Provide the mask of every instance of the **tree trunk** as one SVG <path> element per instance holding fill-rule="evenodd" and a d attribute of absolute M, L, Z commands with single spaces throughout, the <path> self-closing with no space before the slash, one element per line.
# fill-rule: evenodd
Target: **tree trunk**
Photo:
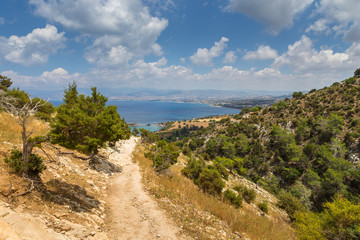
<path fill-rule="evenodd" d="M 22 134 L 23 148 L 22 155 L 24 166 L 23 176 L 26 177 L 27 177 L 29 168 L 28 169 L 29 157 L 31 153 L 30 151 L 29 153 L 28 145 L 26 129 L 26 124 L 27 123 L 23 122 L 22 127 Z"/>

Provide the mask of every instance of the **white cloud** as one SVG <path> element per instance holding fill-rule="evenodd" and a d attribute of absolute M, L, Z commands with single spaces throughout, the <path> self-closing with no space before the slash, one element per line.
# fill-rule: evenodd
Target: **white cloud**
<path fill-rule="evenodd" d="M 296 91 L 317 88 L 332 84 L 334 81 L 338 81 L 344 77 L 343 72 L 330 72 L 308 73 L 285 74 L 281 73 L 279 69 L 273 68 L 266 68 L 256 71 L 255 69 L 243 70 L 230 66 L 224 66 L 220 68 L 214 68 L 209 73 L 203 74 L 194 73 L 191 68 L 187 67 L 174 65 L 168 66 L 164 57 L 155 62 L 146 62 L 143 60 L 139 60 L 129 65 L 127 69 L 117 68 L 110 68 L 94 69 L 90 72 L 83 74 L 76 73 L 70 74 L 64 69 L 58 68 L 34 77 L 22 75 L 12 71 L 7 71 L 0 73 L 15 80 L 14 85 L 31 90 L 36 90 L 59 91 L 58 97 L 62 97 L 62 89 L 75 79 L 79 87 L 83 88 L 87 88 L 91 86 L 98 86 L 104 89 L 109 88 L 114 89 L 123 87 L 136 88 L 140 87 L 170 89 L 204 89 L 231 90 L 242 90 L 246 89 L 261 90 L 273 90 L 277 91 L 284 90 Z M 354 46 L 350 51 L 360 52 L 360 45 Z"/>
<path fill-rule="evenodd" d="M 5 24 L 5 19 L 2 17 L 0 17 L 0 23 L 1 25 Z"/>
<path fill-rule="evenodd" d="M 234 51 L 230 51 L 226 53 L 224 58 L 223 61 L 225 63 L 235 63 L 237 59 L 237 58 Z"/>
<path fill-rule="evenodd" d="M 314 1 L 314 0 L 253 0 L 230 0 L 230 4 L 228 5 L 227 9 L 233 12 L 239 12 L 253 18 L 257 21 L 263 24 L 267 27 L 270 32 L 277 34 L 281 30 L 287 27 L 292 26 L 295 16 L 300 13 Z"/>
<path fill-rule="evenodd" d="M 275 60 L 272 66 L 278 68 L 284 65 L 288 66 L 296 73 L 309 73 L 344 72 L 349 71 L 356 68 L 358 63 L 360 59 L 360 43 L 353 43 L 351 47 L 344 52 L 335 53 L 332 49 L 328 49 L 324 48 L 318 51 L 313 46 L 313 44 L 310 38 L 304 35 L 303 35 L 300 40 L 291 45 L 288 46 L 288 51 L 277 58 Z"/>
<path fill-rule="evenodd" d="M 326 19 L 320 19 L 318 20 L 313 24 L 306 29 L 306 32 L 314 31 L 315 32 L 324 32 L 328 34 L 329 32 L 330 34 L 330 28 L 327 26 L 328 22 Z"/>
<path fill-rule="evenodd" d="M 137 56 L 141 57 L 148 54 L 162 55 L 161 47 L 156 42 L 158 37 L 168 24 L 167 20 L 151 16 L 147 7 L 142 4 L 141 0 L 68 0 L 56 1 L 30 0 L 30 3 L 35 6 L 35 13 L 51 21 L 59 23 L 69 29 L 77 31 L 83 35 L 90 36 L 95 39 L 92 46 L 87 48 L 86 59 L 91 63 L 98 63 L 102 65 L 109 63 L 114 60 L 113 65 L 124 63 L 130 58 Z M 95 54 L 102 52 L 99 56 Z M 125 53 L 125 57 L 121 55 Z"/>
<path fill-rule="evenodd" d="M 190 58 L 191 62 L 195 64 L 200 65 L 211 66 L 213 65 L 212 61 L 213 59 L 222 55 L 224 50 L 227 46 L 227 44 L 226 44 L 229 40 L 228 38 L 224 37 L 222 37 L 220 41 L 214 43 L 214 47 L 213 45 L 210 50 L 206 48 L 199 48 Z"/>
<path fill-rule="evenodd" d="M 44 71 L 41 75 L 37 76 L 30 76 L 22 75 L 18 73 L 11 70 L 2 72 L 1 74 L 10 78 L 13 80 L 15 86 L 19 86 L 22 88 L 40 90 L 47 89 L 52 90 L 61 88 L 66 86 L 73 81 L 76 80 L 77 83 L 84 84 L 88 83 L 84 75 L 78 73 L 70 74 L 63 68 L 58 68 L 51 71 Z"/>
<path fill-rule="evenodd" d="M 317 13 L 321 15 L 320 19 L 308 28 L 308 31 L 315 31 L 322 32 L 326 30 L 330 30 L 334 31 L 338 34 L 343 34 L 346 40 L 353 41 L 360 41 L 360 1 L 356 0 L 348 0 L 344 1 L 338 0 L 321 0 L 317 5 Z"/>
<path fill-rule="evenodd" d="M 253 51 L 247 52 L 243 59 L 248 60 L 263 60 L 274 59 L 279 56 L 278 55 L 276 50 L 271 48 L 271 47 L 264 45 L 260 45 L 256 51 Z"/>
<path fill-rule="evenodd" d="M 50 54 L 55 54 L 57 50 L 64 47 L 64 42 L 67 40 L 64 36 L 64 32 L 58 33 L 56 27 L 47 24 L 45 28 L 39 28 L 35 29 L 30 33 L 25 36 L 10 36 L 10 38 L 0 37 L 0 51 L 3 56 L 5 60 L 27 66 L 38 64 L 42 64 L 47 62 Z"/>

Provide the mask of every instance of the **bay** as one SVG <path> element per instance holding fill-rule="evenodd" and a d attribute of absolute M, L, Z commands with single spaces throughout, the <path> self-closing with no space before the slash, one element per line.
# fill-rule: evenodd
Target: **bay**
<path fill-rule="evenodd" d="M 179 121 L 209 116 L 231 114 L 238 114 L 241 110 L 221 107 L 215 107 L 208 104 L 194 103 L 163 102 L 155 101 L 108 101 L 108 105 L 115 105 L 118 107 L 118 111 L 121 117 L 124 118 L 127 123 L 136 123 L 137 126 L 152 131 L 160 130 L 160 126 L 154 124 L 157 123 L 172 121 Z M 55 102 L 51 102 L 56 106 L 60 105 L 62 102 Z"/>

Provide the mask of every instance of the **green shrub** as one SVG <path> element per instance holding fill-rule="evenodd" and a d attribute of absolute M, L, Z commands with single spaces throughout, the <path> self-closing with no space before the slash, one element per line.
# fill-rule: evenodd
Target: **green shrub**
<path fill-rule="evenodd" d="M 220 173 L 216 170 L 214 169 L 204 168 L 201 173 L 199 177 L 199 185 L 200 187 L 203 191 L 212 195 L 216 195 L 220 194 L 222 190 L 225 186 L 225 184 L 222 179 Z"/>
<path fill-rule="evenodd" d="M 293 92 L 292 97 L 293 98 L 295 99 L 300 98 L 304 95 L 303 94 L 300 90 L 299 92 Z"/>
<path fill-rule="evenodd" d="M 254 201 L 256 197 L 256 193 L 254 189 L 247 188 L 246 186 L 240 184 L 233 187 L 233 189 L 237 191 L 241 196 L 242 194 L 243 199 L 248 203 L 250 203 Z"/>
<path fill-rule="evenodd" d="M 267 214 L 268 214 L 268 202 L 266 201 L 261 202 L 263 203 L 258 203 L 257 205 L 260 210 Z"/>
<path fill-rule="evenodd" d="M 14 169 L 16 173 L 21 174 L 24 170 L 24 163 L 22 157 L 22 153 L 19 149 L 15 148 L 11 150 L 11 154 L 9 158 L 5 158 L 4 161 L 10 165 L 10 167 Z M 43 162 L 43 160 L 39 155 L 35 154 L 31 154 L 29 158 L 29 164 L 28 162 L 29 172 L 33 175 L 37 175 L 47 168 L 46 167 Z"/>
<path fill-rule="evenodd" d="M 349 85 L 352 84 L 356 83 L 356 78 L 355 77 L 351 77 L 345 80 L 345 84 Z"/>
<path fill-rule="evenodd" d="M 246 202 L 250 203 L 254 201 L 256 197 L 256 193 L 254 189 L 245 188 L 245 191 L 243 192 L 243 196 Z"/>
<path fill-rule="evenodd" d="M 229 189 L 228 188 L 225 192 L 224 190 L 224 200 L 229 202 L 235 206 L 235 208 L 237 208 L 241 207 L 243 199 L 240 194 L 237 194 L 233 191 Z"/>
<path fill-rule="evenodd" d="M 190 157 L 192 158 L 189 158 L 187 163 L 185 167 L 181 171 L 184 175 L 195 182 L 195 184 L 198 184 L 199 177 L 205 165 L 204 161 L 195 159 L 195 158 Z"/>
<path fill-rule="evenodd" d="M 279 195 L 278 197 L 279 201 L 277 205 L 281 208 L 285 210 L 288 214 L 290 218 L 290 219 L 294 220 L 294 215 L 297 211 L 301 211 L 301 212 L 305 211 L 305 208 L 298 198 L 294 197 L 291 193 L 284 191 L 282 191 Z"/>
<path fill-rule="evenodd" d="M 162 141 L 157 142 L 155 146 L 152 147 L 150 151 L 145 153 L 145 156 L 153 161 L 153 166 L 157 172 L 159 172 L 168 168 L 173 164 L 175 164 L 180 153 L 177 147 L 172 143 L 168 143 L 164 140 L 160 140 Z"/>

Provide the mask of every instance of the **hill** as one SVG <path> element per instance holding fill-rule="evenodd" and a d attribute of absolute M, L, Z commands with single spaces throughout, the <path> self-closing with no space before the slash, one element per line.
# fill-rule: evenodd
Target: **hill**
<path fill-rule="evenodd" d="M 223 119 L 197 131 L 176 130 L 170 135 L 165 135 L 169 141 L 173 141 L 188 158 L 183 174 L 189 178 L 203 190 L 229 202 L 235 204 L 235 198 L 243 193 L 243 189 L 236 186 L 239 182 L 231 180 L 238 177 L 247 179 L 274 194 L 279 200 L 277 206 L 285 209 L 299 231 L 300 236 L 304 238 L 316 232 L 321 240 L 328 238 L 326 233 L 330 232 L 336 236 L 348 239 L 356 239 L 360 236 L 356 226 L 360 221 L 360 211 L 355 215 L 352 221 L 344 223 L 334 212 L 339 208 L 345 209 L 342 217 L 347 218 L 351 208 L 359 210 L 360 192 L 360 180 L 359 161 L 360 147 L 359 143 L 360 131 L 360 78 L 353 77 L 319 90 L 312 90 L 306 94 L 295 92 L 292 99 L 286 99 L 266 108 L 257 107 L 243 109 L 241 113 L 233 118 Z M 205 176 L 210 177 L 214 185 L 204 181 Z M 319 227 L 315 230 L 310 227 L 316 223 Z M 224 185 L 214 183 L 224 181 Z"/>

